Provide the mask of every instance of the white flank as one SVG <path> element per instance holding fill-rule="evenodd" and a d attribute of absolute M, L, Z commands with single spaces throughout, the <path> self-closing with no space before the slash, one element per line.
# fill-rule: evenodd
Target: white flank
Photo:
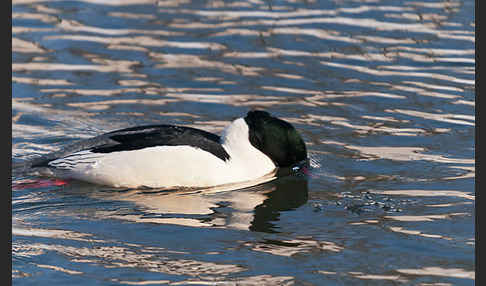
<path fill-rule="evenodd" d="M 249 139 L 248 126 L 243 118 L 234 121 L 224 130 L 222 138 L 222 146 L 230 156 L 230 160 L 224 161 L 210 153 L 198 148 L 190 146 L 159 146 L 130 151 L 124 151 L 108 153 L 93 153 L 89 151 L 81 151 L 50 162 L 49 165 L 56 168 L 56 175 L 65 178 L 72 178 L 98 184 L 120 187 L 126 187 L 133 188 L 143 186 L 154 188 L 187 187 L 210 187 L 224 184 L 242 182 L 257 179 L 272 172 L 276 167 L 270 158 L 251 145 Z"/>

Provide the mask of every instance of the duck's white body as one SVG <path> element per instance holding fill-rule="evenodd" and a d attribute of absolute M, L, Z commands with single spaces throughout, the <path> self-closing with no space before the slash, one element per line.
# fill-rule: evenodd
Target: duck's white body
<path fill-rule="evenodd" d="M 104 153 L 98 153 L 87 150 L 75 152 L 49 162 L 48 166 L 55 176 L 65 178 L 71 178 L 98 184 L 120 187 L 134 188 L 143 186 L 153 188 L 192 187 L 207 187 L 254 180 L 270 173 L 277 167 L 270 158 L 252 145 L 249 140 L 249 128 L 244 119 L 240 118 L 231 123 L 224 131 L 221 137 L 221 145 L 229 156 L 229 160 L 223 160 L 211 153 L 194 146 L 185 145 L 173 146 L 156 146 L 133 150 Z"/>

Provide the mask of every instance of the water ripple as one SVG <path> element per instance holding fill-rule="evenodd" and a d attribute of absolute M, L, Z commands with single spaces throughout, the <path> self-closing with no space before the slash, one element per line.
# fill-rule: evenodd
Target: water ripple
<path fill-rule="evenodd" d="M 331 285 L 378 284 L 469 285 L 474 282 L 475 144 L 475 41 L 474 6 L 471 1 L 300 1 L 82 0 L 70 1 L 12 0 L 12 160 L 14 164 L 12 182 L 12 276 L 16 284 L 96 284 L 137 285 L 236 284 L 259 285 L 327 284 Z M 230 121 L 253 108 L 265 109 L 292 123 L 302 134 L 309 150 L 311 167 L 307 177 L 285 179 L 235 191 L 225 190 L 178 192 L 138 190 L 113 190 L 72 181 L 62 186 L 26 171 L 27 161 L 81 139 L 133 125 L 170 123 L 195 127 L 219 134 Z"/>

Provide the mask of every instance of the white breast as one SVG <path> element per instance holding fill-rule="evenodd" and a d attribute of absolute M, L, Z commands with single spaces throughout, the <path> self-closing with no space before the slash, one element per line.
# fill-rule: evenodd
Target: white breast
<path fill-rule="evenodd" d="M 230 160 L 224 161 L 210 153 L 191 146 L 163 146 L 151 147 L 137 150 L 106 153 L 93 153 L 89 151 L 82 151 L 53 161 L 48 164 L 57 168 L 56 175 L 109 186 L 133 188 L 143 186 L 155 188 L 186 187 L 208 187 L 257 179 L 273 171 L 276 167 L 268 157 L 250 144 L 248 137 L 248 127 L 244 119 L 237 119 L 223 132 L 222 141 L 222 146 L 230 156 Z"/>
<path fill-rule="evenodd" d="M 249 140 L 249 130 L 248 126 L 243 118 L 239 118 L 231 123 L 223 132 L 222 137 L 222 145 L 230 156 L 230 159 L 227 165 L 231 168 L 232 172 L 247 180 L 252 180 L 258 178 L 267 174 L 274 170 L 276 167 L 272 160 L 251 144 Z"/>

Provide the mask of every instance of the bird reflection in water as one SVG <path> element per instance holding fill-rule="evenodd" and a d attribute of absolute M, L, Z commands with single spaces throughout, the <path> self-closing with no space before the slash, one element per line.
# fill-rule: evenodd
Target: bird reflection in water
<path fill-rule="evenodd" d="M 308 198 L 308 179 L 306 174 L 307 168 L 296 168 L 292 169 L 281 170 L 269 177 L 261 179 L 263 183 L 250 186 L 245 186 L 241 184 L 198 190 L 173 190 L 139 189 L 118 190 L 114 189 L 102 189 L 92 186 L 85 186 L 84 192 L 98 199 L 113 201 L 120 201 L 129 203 L 130 207 L 121 207 L 112 211 L 100 211 L 92 212 L 100 219 L 119 219 L 147 223 L 172 224 L 195 227 L 211 227 L 237 229 L 271 233 L 279 232 L 275 222 L 279 220 L 281 212 L 293 210 L 306 203 Z M 66 194 L 70 191 L 64 187 Z M 77 192 L 81 191 L 78 184 Z"/>
<path fill-rule="evenodd" d="M 272 185 L 271 190 L 266 194 L 267 198 L 260 204 L 254 207 L 254 218 L 249 226 L 249 230 L 253 231 L 268 232 L 278 232 L 274 223 L 273 222 L 278 221 L 281 212 L 293 210 L 306 203 L 308 199 L 308 189 L 307 178 L 302 176 L 288 176 L 280 178 L 273 182 L 267 185 Z"/>

